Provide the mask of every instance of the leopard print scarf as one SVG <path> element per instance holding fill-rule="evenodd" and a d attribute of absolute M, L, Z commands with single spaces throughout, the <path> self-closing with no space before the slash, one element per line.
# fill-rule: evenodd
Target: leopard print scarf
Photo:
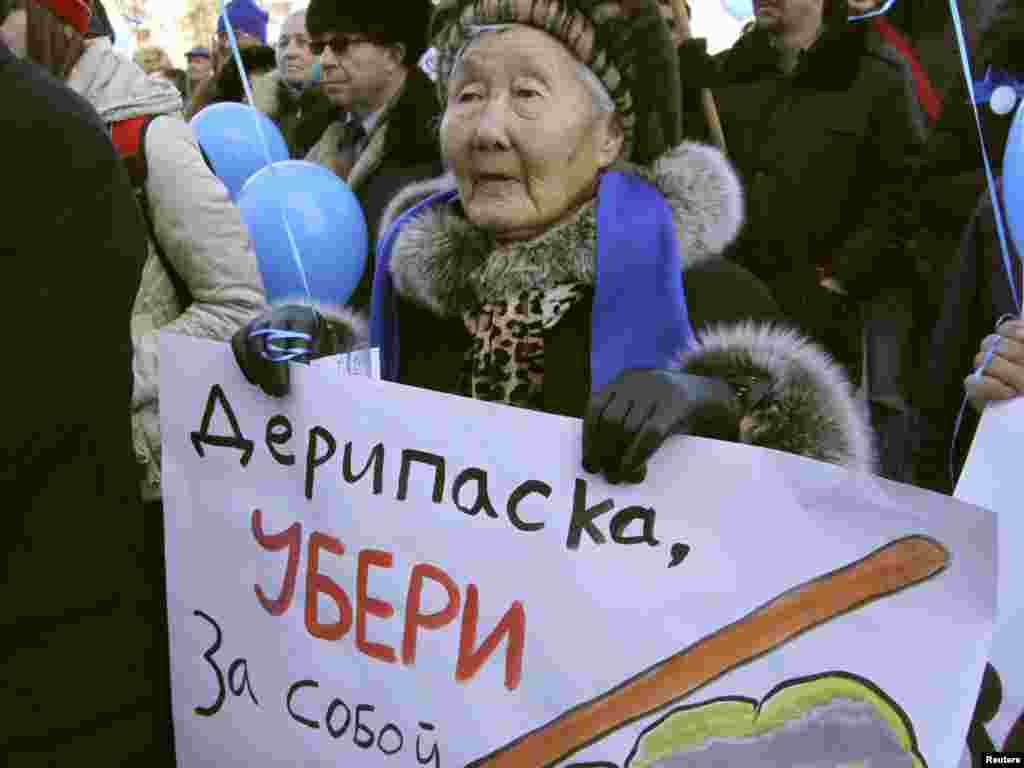
<path fill-rule="evenodd" d="M 566 219 L 532 240 L 519 242 L 495 249 L 475 268 L 466 275 L 467 286 L 475 298 L 472 309 L 460 312 L 471 342 L 460 372 L 459 391 L 468 397 L 542 411 L 544 367 L 544 336 L 593 288 L 596 257 L 596 201 L 591 200 Z"/>
<path fill-rule="evenodd" d="M 535 410 L 542 410 L 544 359 L 544 333 L 556 325 L 571 308 L 584 297 L 589 286 L 583 283 L 563 283 L 546 290 L 527 290 L 512 296 L 507 300 L 484 303 L 479 309 L 462 313 L 464 323 L 473 340 L 463 363 L 460 389 L 463 394 L 476 399 L 507 404 Z"/>

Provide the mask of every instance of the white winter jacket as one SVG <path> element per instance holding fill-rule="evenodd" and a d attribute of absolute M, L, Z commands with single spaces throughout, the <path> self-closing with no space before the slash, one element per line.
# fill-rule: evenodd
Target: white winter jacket
<path fill-rule="evenodd" d="M 264 290 L 254 251 L 237 207 L 233 204 L 224 185 L 208 170 L 189 125 L 181 117 L 182 102 L 173 84 L 148 76 L 134 63 L 112 50 L 108 37 L 90 41 L 67 83 L 94 106 L 106 123 L 152 113 L 165 116 L 152 121 L 146 135 L 147 180 L 146 189 L 155 232 L 171 264 L 188 286 L 194 302 L 186 309 L 180 307 L 175 288 L 151 242 L 131 320 L 134 355 L 133 429 L 136 459 L 145 467 L 141 493 L 146 501 L 160 499 L 160 423 L 158 405 L 158 330 L 165 330 L 202 338 L 228 340 L 239 328 L 266 308 Z"/>

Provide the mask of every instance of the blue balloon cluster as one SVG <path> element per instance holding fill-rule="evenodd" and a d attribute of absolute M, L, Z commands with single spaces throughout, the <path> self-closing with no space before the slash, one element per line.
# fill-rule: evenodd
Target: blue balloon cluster
<path fill-rule="evenodd" d="M 202 109 L 190 122 L 194 135 L 210 163 L 214 172 L 226 186 L 231 197 L 236 202 L 243 186 L 254 174 L 271 163 L 289 159 L 288 147 L 276 125 L 265 115 L 252 107 L 242 104 L 232 102 L 214 104 Z"/>
<path fill-rule="evenodd" d="M 367 227 L 360 203 L 348 186 L 331 171 L 312 162 L 287 160 L 275 163 L 259 171 L 247 181 L 238 198 L 238 205 L 253 242 L 268 301 L 304 296 L 332 304 L 345 304 L 357 286 L 366 266 L 368 242 Z"/>

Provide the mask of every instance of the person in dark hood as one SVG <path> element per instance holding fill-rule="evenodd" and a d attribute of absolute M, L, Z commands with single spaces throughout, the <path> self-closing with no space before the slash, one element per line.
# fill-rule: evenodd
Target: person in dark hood
<path fill-rule="evenodd" d="M 160 522 L 144 515 L 133 454 L 131 418 L 133 346 L 130 331 L 132 309 L 142 275 L 147 236 L 128 176 L 91 104 L 40 67 L 15 55 L 5 42 L 25 43 L 14 27 L 27 25 L 27 11 L 0 0 L 0 88 L 4 101 L 0 140 L 32 160 L 10 166 L 30 171 L 18 175 L 17 193 L 6 195 L 0 252 L 12 290 L 6 298 L 7 309 L 21 317 L 33 317 L 38 331 L 51 340 L 75 327 L 84 334 L 57 353 L 33 355 L 30 375 L 4 375 L 0 395 L 8 405 L 0 454 L 0 494 L 3 504 L 0 640 L 0 751 L 8 768 L 81 765 L 173 767 L 167 629 L 161 618 L 162 578 L 151 567 L 162 558 Z M 88 20 L 88 3 L 74 7 L 73 30 L 84 33 Z"/>

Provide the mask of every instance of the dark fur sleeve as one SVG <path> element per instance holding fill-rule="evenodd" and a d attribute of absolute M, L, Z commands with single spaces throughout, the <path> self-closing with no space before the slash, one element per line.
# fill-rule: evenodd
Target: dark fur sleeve
<path fill-rule="evenodd" d="M 738 441 L 762 447 L 776 449 L 835 464 L 859 471 L 872 471 L 874 467 L 872 436 L 866 411 L 853 395 L 852 389 L 841 370 L 820 348 L 794 331 L 764 323 L 742 323 L 714 327 L 699 334 L 699 346 L 679 357 L 680 368 L 687 373 L 720 378 L 730 382 L 737 391 Z"/>

